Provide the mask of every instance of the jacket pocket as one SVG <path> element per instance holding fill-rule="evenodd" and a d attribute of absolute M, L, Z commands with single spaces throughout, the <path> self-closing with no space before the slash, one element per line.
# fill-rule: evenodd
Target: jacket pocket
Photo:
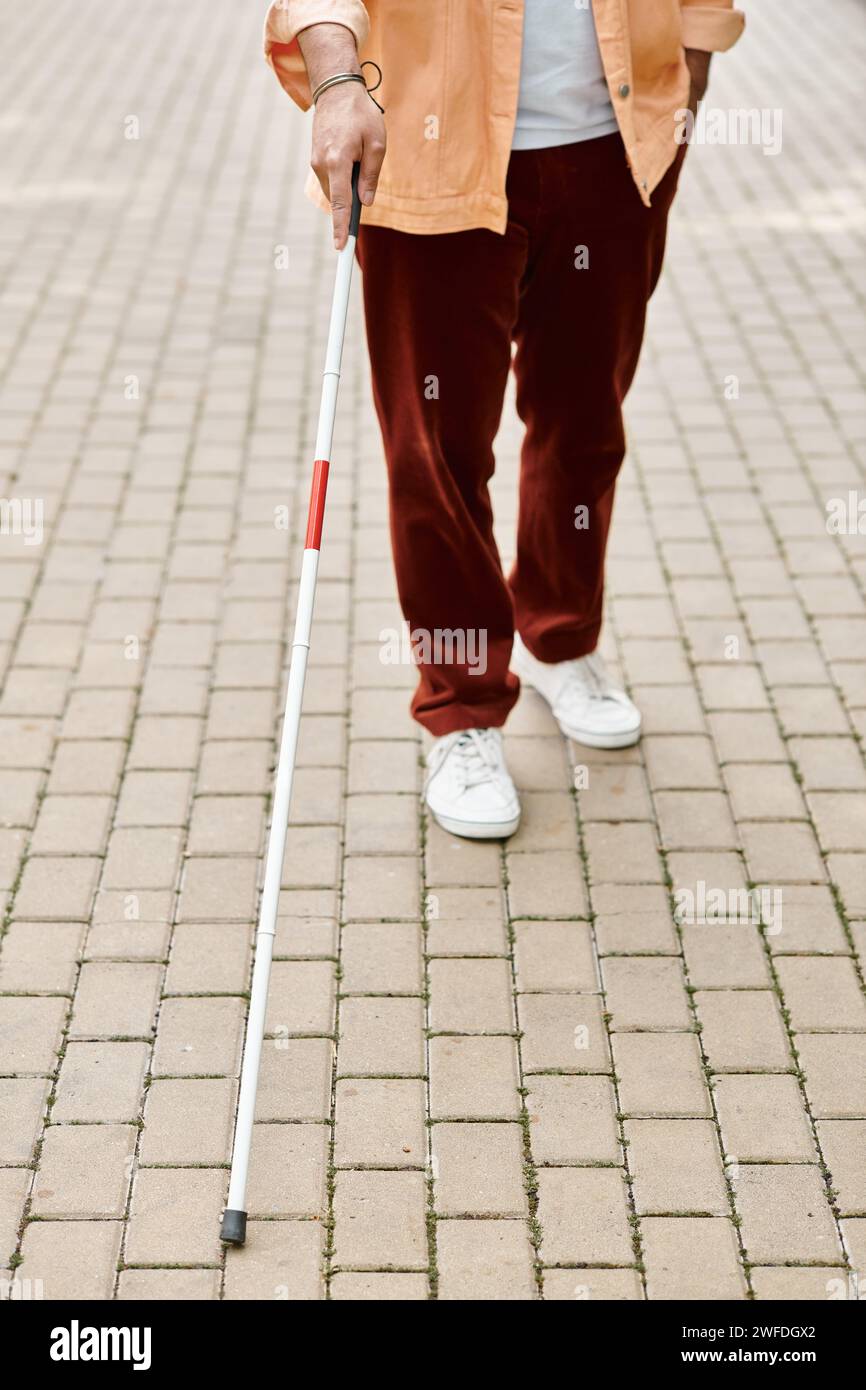
<path fill-rule="evenodd" d="M 679 63 L 682 47 L 682 26 L 679 0 L 628 0 L 629 33 L 633 76 L 636 83 L 652 83 L 666 68 Z"/>

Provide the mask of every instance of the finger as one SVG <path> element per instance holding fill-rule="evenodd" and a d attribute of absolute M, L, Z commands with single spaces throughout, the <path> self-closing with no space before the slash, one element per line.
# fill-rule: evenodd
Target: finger
<path fill-rule="evenodd" d="M 336 249 L 341 250 L 347 241 L 352 196 L 351 185 L 352 161 L 341 158 L 338 162 L 328 165 L 329 184 L 333 226 L 334 242 Z"/>
<path fill-rule="evenodd" d="M 310 164 L 317 178 L 325 198 L 330 201 L 329 183 L 327 170 L 323 164 L 315 160 Z"/>
<path fill-rule="evenodd" d="M 358 186 L 360 201 L 366 206 L 371 205 L 374 200 L 380 172 L 385 152 L 385 142 L 376 136 L 365 141 L 362 155 Z"/>

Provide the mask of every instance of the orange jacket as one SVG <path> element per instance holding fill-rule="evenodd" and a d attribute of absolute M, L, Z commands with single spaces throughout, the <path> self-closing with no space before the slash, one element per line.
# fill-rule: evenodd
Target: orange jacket
<path fill-rule="evenodd" d="M 377 96 L 386 111 L 388 146 L 374 205 L 364 211 L 365 222 L 411 232 L 446 232 L 482 227 L 504 233 L 507 217 L 505 184 L 518 98 L 524 0 L 366 0 L 274 0 L 265 22 L 265 54 L 285 91 L 306 111 L 311 94 L 296 35 L 319 21 L 343 24 L 354 33 L 361 59 L 373 58 L 383 70 L 383 80 Z M 708 51 L 728 49 L 741 34 L 745 17 L 727 0 L 591 0 L 602 59 L 630 168 L 645 204 L 677 152 L 675 112 L 686 106 L 690 89 L 684 47 Z M 307 189 L 323 206 L 327 206 L 313 178 Z"/>

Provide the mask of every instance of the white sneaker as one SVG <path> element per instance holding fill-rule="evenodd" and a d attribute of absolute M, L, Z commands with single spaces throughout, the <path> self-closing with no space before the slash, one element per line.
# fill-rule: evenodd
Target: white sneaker
<path fill-rule="evenodd" d="M 633 745 L 640 737 L 641 715 L 626 693 L 613 685 L 602 658 L 597 651 L 581 658 L 554 663 L 542 663 L 529 652 L 519 635 L 515 634 L 511 666 L 522 681 L 536 689 L 547 700 L 562 731 L 567 737 L 590 747 L 615 749 Z"/>
<path fill-rule="evenodd" d="M 520 803 L 504 759 L 501 731 L 497 728 L 473 728 L 455 732 L 435 740 L 427 758 L 428 773 L 424 790 L 426 803 L 438 824 L 451 833 L 472 839 L 494 839 L 507 837 L 516 832 L 520 819 Z"/>

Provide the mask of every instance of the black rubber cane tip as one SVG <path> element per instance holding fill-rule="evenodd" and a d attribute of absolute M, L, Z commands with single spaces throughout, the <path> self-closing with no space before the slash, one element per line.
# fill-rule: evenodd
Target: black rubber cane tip
<path fill-rule="evenodd" d="M 225 1243 L 240 1246 L 244 1246 L 246 1235 L 247 1212 L 241 1210 L 227 1209 L 223 1213 L 221 1225 L 220 1239 Z"/>

